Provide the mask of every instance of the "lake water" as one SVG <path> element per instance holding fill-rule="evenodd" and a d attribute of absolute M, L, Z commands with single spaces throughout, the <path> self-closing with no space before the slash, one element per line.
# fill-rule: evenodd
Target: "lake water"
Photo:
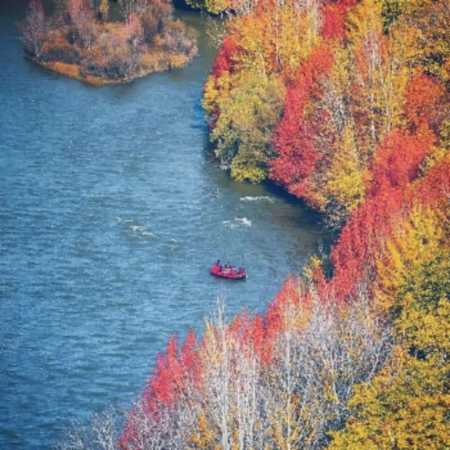
<path fill-rule="evenodd" d="M 170 334 L 184 335 L 190 326 L 201 331 L 203 317 L 214 309 L 218 295 L 225 298 L 229 315 L 241 309 L 263 310 L 289 272 L 298 272 L 309 256 L 327 243 L 327 236 L 313 215 L 296 202 L 271 188 L 233 183 L 207 153 L 207 132 L 201 107 L 202 86 L 210 68 L 214 51 L 207 40 L 200 15 L 183 13 L 184 18 L 199 30 L 200 56 L 184 70 L 151 76 L 125 86 L 93 88 L 48 72 L 24 60 L 15 24 L 23 12 L 23 2 L 1 1 L 0 6 L 0 430 L 0 449 L 48 449 L 54 446 L 71 420 L 87 421 L 89 416 L 112 405 L 128 406 L 139 395 L 151 371 L 157 352 L 162 350 Z M 231 283 L 209 277 L 208 266 L 218 258 L 248 267 L 249 279 L 245 282 Z"/>

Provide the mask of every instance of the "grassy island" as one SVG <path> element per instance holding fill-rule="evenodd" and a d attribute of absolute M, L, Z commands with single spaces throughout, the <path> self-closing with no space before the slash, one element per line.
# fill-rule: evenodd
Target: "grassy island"
<path fill-rule="evenodd" d="M 95 85 L 122 83 L 153 73 L 181 67 L 188 63 L 197 53 L 196 41 L 194 32 L 179 20 L 174 19 L 171 0 L 120 0 L 110 6 L 109 0 L 68 0 L 61 5 L 59 1 L 50 13 L 44 7 L 41 0 L 31 0 L 25 20 L 20 24 L 24 46 L 27 57 L 44 67 L 64 75 Z"/>

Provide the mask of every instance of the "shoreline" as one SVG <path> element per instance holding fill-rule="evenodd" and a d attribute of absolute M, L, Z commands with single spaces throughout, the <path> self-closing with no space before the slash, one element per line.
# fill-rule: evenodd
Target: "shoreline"
<path fill-rule="evenodd" d="M 190 57 L 186 57 L 186 60 L 177 65 L 166 62 L 162 63 L 157 67 L 142 68 L 131 75 L 124 78 L 106 78 L 94 75 L 84 75 L 82 72 L 82 66 L 79 64 L 71 63 L 67 63 L 60 61 L 52 61 L 46 62 L 30 56 L 26 56 L 26 59 L 35 64 L 53 73 L 79 81 L 91 86 L 101 87 L 102 86 L 126 84 L 153 74 L 168 72 L 182 68 L 191 63 L 194 58 L 199 54 L 197 52 Z"/>

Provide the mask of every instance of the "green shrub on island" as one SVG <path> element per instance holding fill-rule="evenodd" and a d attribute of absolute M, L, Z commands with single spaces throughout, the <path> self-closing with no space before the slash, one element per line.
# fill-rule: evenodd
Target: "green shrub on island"
<path fill-rule="evenodd" d="M 113 21 L 108 1 L 69 0 L 62 6 L 58 5 L 53 14 L 46 14 L 41 0 L 31 0 L 25 19 L 20 25 L 25 52 L 30 59 L 43 66 L 62 74 L 94 84 L 101 84 L 125 82 L 155 72 L 168 70 L 185 66 L 197 53 L 196 38 L 193 30 L 180 21 L 173 18 L 173 7 L 170 0 L 119 0 L 119 15 Z"/>

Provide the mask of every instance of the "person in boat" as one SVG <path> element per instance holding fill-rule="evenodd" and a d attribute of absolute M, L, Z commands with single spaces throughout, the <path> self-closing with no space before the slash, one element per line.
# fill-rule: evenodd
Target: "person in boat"
<path fill-rule="evenodd" d="M 222 270 L 222 267 L 220 259 L 218 259 L 215 264 L 216 267 L 220 270 Z"/>

